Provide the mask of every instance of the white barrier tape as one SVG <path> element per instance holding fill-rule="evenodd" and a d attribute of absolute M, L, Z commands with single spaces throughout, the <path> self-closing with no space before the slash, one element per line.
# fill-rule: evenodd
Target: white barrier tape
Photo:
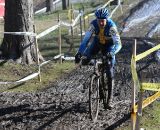
<path fill-rule="evenodd" d="M 117 5 L 111 13 L 109 17 L 110 19 L 112 16 L 118 8 L 120 5 Z"/>
<path fill-rule="evenodd" d="M 35 12 L 35 14 L 45 13 L 47 9 L 46 7 L 43 8 Z"/>
<path fill-rule="evenodd" d="M 64 54 L 59 55 L 61 54 L 54 56 L 54 58 L 52 59 L 56 60 L 60 58 L 60 57 L 65 60 L 70 61 L 68 60 L 72 61 L 70 60 L 75 60 L 75 57 L 65 57 Z M 52 61 L 53 60 L 49 60 L 47 61 L 46 61 L 42 63 L 39 65 L 40 67 Z"/>
<path fill-rule="evenodd" d="M 39 72 L 31 74 L 24 78 L 17 81 L 12 82 L 8 81 L 4 82 L 0 82 L 0 84 L 6 85 L 9 84 L 14 84 L 23 82 L 27 81 L 36 77 L 41 73 Z M 46 64 L 52 60 L 47 60 L 49 61 L 46 61 L 40 64 L 40 66 L 42 66 Z"/>
<path fill-rule="evenodd" d="M 5 85 L 9 84 L 13 84 L 15 82 L 0 82 L 0 84 Z"/>
<path fill-rule="evenodd" d="M 45 7 L 35 12 L 35 14 L 38 14 L 46 12 L 47 8 L 48 7 Z M 57 0 L 53 2 L 53 5 L 55 5 L 55 4 L 60 2 L 62 0 Z"/>
<path fill-rule="evenodd" d="M 60 25 L 58 25 L 60 24 L 56 25 L 44 31 L 36 36 L 37 40 L 38 39 L 44 36 L 57 29 Z"/>
<path fill-rule="evenodd" d="M 61 1 L 62 0 L 57 0 L 53 2 L 53 5 Z"/>
<path fill-rule="evenodd" d="M 54 57 L 53 59 L 55 60 L 58 59 L 63 56 L 64 56 L 64 54 L 60 54 L 55 56 Z"/>
<path fill-rule="evenodd" d="M 111 2 L 115 0 L 113 0 L 109 0 L 106 4 L 99 8 L 104 8 Z"/>
<path fill-rule="evenodd" d="M 75 57 L 68 57 L 63 55 L 65 54 L 61 54 L 54 56 L 54 58 L 52 59 L 56 60 L 60 58 L 64 59 L 65 60 L 75 60 Z"/>
<path fill-rule="evenodd" d="M 35 73 L 34 73 L 18 81 L 15 82 L 17 83 L 24 82 L 34 78 L 38 76 L 39 74 L 39 72 Z"/>
<path fill-rule="evenodd" d="M 78 15 L 72 23 L 73 24 L 71 24 L 61 21 L 61 24 L 67 26 L 67 27 L 71 27 L 72 25 L 72 27 L 76 25 L 75 24 L 78 22 L 79 18 L 84 14 L 80 13 Z"/>
<path fill-rule="evenodd" d="M 36 33 L 30 32 L 0 32 L 0 33 L 5 34 L 18 35 L 33 36 L 36 36 Z"/>
<path fill-rule="evenodd" d="M 82 15 L 82 13 L 79 13 L 78 15 L 72 24 L 70 24 L 62 21 L 61 20 L 59 24 L 55 25 L 52 27 L 44 31 L 36 36 L 37 38 L 38 39 L 46 35 L 55 30 L 61 25 L 67 26 L 68 27 L 75 26 L 75 25 L 78 21 L 79 19 Z"/>
<path fill-rule="evenodd" d="M 29 75 L 28 76 L 17 81 L 10 81 L 12 82 L 8 81 L 4 82 L 0 82 L 1 86 L 2 84 L 5 85 L 10 84 L 14 84 L 23 82 L 27 81 L 36 77 L 40 74 L 40 72 L 36 72 L 38 73 L 34 73 Z M 63 59 L 68 61 L 75 60 L 75 58 L 73 57 L 64 57 L 64 54 L 58 54 L 60 55 L 54 56 L 54 60 L 59 59 L 61 57 Z M 47 60 L 49 61 L 46 61 L 40 64 L 39 67 L 40 67 L 50 62 L 52 60 Z"/>
<path fill-rule="evenodd" d="M 54 56 L 54 58 L 52 59 L 56 60 L 60 58 L 60 57 L 65 60 L 75 60 L 75 57 L 67 57 L 63 55 L 65 54 L 61 54 Z M 50 60 L 46 61 L 40 64 L 40 67 L 52 61 L 53 60 Z"/>
<path fill-rule="evenodd" d="M 34 78 L 38 76 L 40 72 L 35 73 L 31 74 L 24 78 L 17 81 L 11 82 L 8 81 L 4 82 L 0 82 L 0 84 L 6 85 L 9 84 L 14 84 L 24 82 Z M 42 66 L 46 64 L 52 60 L 47 60 L 49 61 L 46 61 L 39 65 Z"/>
<path fill-rule="evenodd" d="M 62 56 L 62 60 L 63 59 L 67 61 L 74 61 L 75 59 L 75 57 L 68 57 Z"/>
<path fill-rule="evenodd" d="M 82 36 L 86 35 L 85 34 L 84 30 L 83 32 L 82 30 Z M 78 36 L 81 36 L 81 34 L 78 34 Z"/>
<path fill-rule="evenodd" d="M 40 67 L 50 62 L 52 60 L 47 60 L 49 61 L 46 61 L 40 64 Z"/>
<path fill-rule="evenodd" d="M 48 34 L 56 29 L 61 25 L 67 26 L 68 27 L 72 27 L 70 26 L 74 27 L 78 21 L 79 19 L 83 14 L 81 13 L 79 13 L 75 20 L 74 20 L 72 24 L 67 23 L 62 21 L 60 21 L 60 25 L 56 25 L 46 30 L 38 35 L 37 34 L 37 39 L 38 39 Z M 119 5 L 115 7 L 115 8 L 111 13 L 109 17 L 110 18 L 111 18 L 113 14 L 117 9 L 120 5 L 120 1 L 119 0 Z M 108 1 L 105 5 L 100 8 L 102 8 L 106 7 L 109 3 L 113 1 L 114 0 L 109 0 L 111 1 Z M 89 14 L 85 17 L 86 20 L 89 16 L 93 16 L 95 14 L 93 13 Z M 60 0 L 57 0 L 58 3 Z M 55 2 L 56 4 L 56 1 Z"/>
<path fill-rule="evenodd" d="M 56 60 L 60 58 L 60 57 L 65 60 L 69 60 L 67 61 L 71 60 L 75 60 L 75 57 L 65 57 L 64 54 L 60 54 L 53 57 L 55 58 L 52 59 Z M 52 61 L 53 60 L 49 60 L 47 61 L 46 61 L 42 63 L 39 65 L 40 67 Z"/>
<path fill-rule="evenodd" d="M 120 0 L 118 2 L 118 6 L 115 7 L 115 8 L 111 13 L 109 17 L 110 19 L 115 11 L 116 11 L 120 4 Z M 99 8 L 99 9 L 104 8 L 111 2 L 115 0 L 111 0 L 106 3 L 106 4 Z M 86 16 L 85 17 L 86 20 L 89 16 L 93 16 L 94 14 L 95 13 L 90 13 L 92 14 L 89 14 Z"/>
<path fill-rule="evenodd" d="M 0 82 L 0 84 L 4 84 L 5 85 L 10 84 L 14 84 L 24 82 L 28 80 L 32 79 L 38 76 L 39 75 L 39 71 L 38 73 L 34 73 L 24 78 L 17 81 L 11 82 Z"/>
<path fill-rule="evenodd" d="M 62 21 L 61 20 L 61 25 L 66 25 L 64 26 L 70 27 L 73 25 Z"/>
<path fill-rule="evenodd" d="M 73 9 L 74 13 L 79 13 L 79 10 L 74 10 Z"/>
<path fill-rule="evenodd" d="M 72 24 L 72 26 L 73 28 L 78 21 L 82 15 L 82 13 L 79 13 L 78 15 Z"/>

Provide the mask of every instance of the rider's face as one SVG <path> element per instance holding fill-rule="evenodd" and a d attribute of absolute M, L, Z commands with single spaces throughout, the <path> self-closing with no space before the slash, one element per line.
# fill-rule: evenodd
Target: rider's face
<path fill-rule="evenodd" d="M 99 26 L 103 28 L 104 26 L 105 28 L 106 23 L 106 19 L 97 19 L 98 21 Z"/>

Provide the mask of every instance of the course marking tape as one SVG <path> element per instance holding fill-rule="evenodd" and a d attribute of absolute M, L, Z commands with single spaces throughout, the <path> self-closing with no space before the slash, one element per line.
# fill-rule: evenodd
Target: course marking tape
<path fill-rule="evenodd" d="M 157 99 L 160 98 L 160 92 L 158 92 L 153 95 L 145 99 L 142 104 L 142 110 L 144 108 L 153 102 Z M 137 112 L 138 106 L 139 105 L 135 105 L 135 112 Z"/>
<path fill-rule="evenodd" d="M 42 32 L 35 37 L 38 39 L 44 36 L 57 29 L 60 25 L 58 24 L 56 25 L 55 25 L 48 29 Z"/>
<path fill-rule="evenodd" d="M 36 36 L 36 33 L 30 32 L 0 32 L 0 33 L 5 34 L 15 35 L 19 35 L 22 36 L 20 35 L 31 36 Z"/>
<path fill-rule="evenodd" d="M 156 46 L 140 54 L 139 54 L 135 57 L 135 61 L 137 61 L 145 57 L 151 53 L 159 49 L 160 49 L 160 44 Z"/>
<path fill-rule="evenodd" d="M 156 91 L 160 91 L 160 83 L 142 83 L 142 89 L 147 90 Z"/>

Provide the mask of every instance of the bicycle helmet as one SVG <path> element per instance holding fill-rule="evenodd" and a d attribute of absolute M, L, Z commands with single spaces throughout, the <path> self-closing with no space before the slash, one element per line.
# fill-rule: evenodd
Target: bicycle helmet
<path fill-rule="evenodd" d="M 105 19 L 109 16 L 109 12 L 108 9 L 104 8 L 99 8 L 101 9 L 97 9 L 95 12 L 95 16 L 99 19 Z"/>

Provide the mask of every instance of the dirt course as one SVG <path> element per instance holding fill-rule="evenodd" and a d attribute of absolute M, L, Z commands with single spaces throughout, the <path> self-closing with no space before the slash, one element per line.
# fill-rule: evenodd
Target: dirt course
<path fill-rule="evenodd" d="M 131 73 L 130 64 L 132 52 L 132 44 L 134 43 L 134 39 L 130 40 L 122 40 L 123 46 L 122 50 L 118 53 L 117 58 L 117 62 L 115 70 L 115 80 L 114 99 L 115 107 L 111 110 L 104 110 L 101 105 L 100 110 L 97 122 L 94 122 L 89 119 L 88 96 L 88 87 L 90 75 L 92 72 L 92 66 L 86 66 L 81 68 L 77 68 L 70 73 L 55 82 L 51 84 L 49 88 L 38 92 L 32 93 L 20 93 L 6 92 L 0 93 L 0 130 L 113 130 L 121 125 L 130 123 L 131 99 L 132 76 Z M 140 80 L 144 82 L 151 82 L 158 83 L 160 80 L 160 62 L 156 61 L 155 53 L 154 53 L 141 60 L 137 64 L 137 70 Z M 143 40 L 139 40 L 137 46 L 137 54 L 151 48 L 153 44 L 147 44 L 147 42 Z M 146 91 L 144 97 L 150 96 L 154 92 Z M 136 34 L 137 34 L 142 30 L 137 30 Z M 158 40 L 153 42 L 158 43 Z"/>
<path fill-rule="evenodd" d="M 116 83 L 114 91 L 114 99 L 115 107 L 111 110 L 104 110 L 102 106 L 100 107 L 100 111 L 97 122 L 93 122 L 89 119 L 88 98 L 88 89 L 87 85 L 89 82 L 89 78 L 93 68 L 88 66 L 81 68 L 76 69 L 69 74 L 63 77 L 53 84 L 51 84 L 49 88 L 40 92 L 32 93 L 18 93 L 4 92 L 0 94 L 0 130 L 110 130 L 114 129 L 130 120 L 131 90 L 132 82 L 130 68 L 131 53 L 132 51 L 131 45 L 134 41 L 123 41 L 123 48 L 117 56 L 116 75 Z M 155 59 L 154 54 L 145 58 L 137 64 L 137 70 L 140 75 L 145 74 L 141 80 L 156 82 L 160 81 L 160 69 L 156 69 L 159 67 L 159 63 Z M 152 47 L 142 42 L 138 44 L 138 53 Z M 145 93 L 146 96 L 151 93 Z"/>

